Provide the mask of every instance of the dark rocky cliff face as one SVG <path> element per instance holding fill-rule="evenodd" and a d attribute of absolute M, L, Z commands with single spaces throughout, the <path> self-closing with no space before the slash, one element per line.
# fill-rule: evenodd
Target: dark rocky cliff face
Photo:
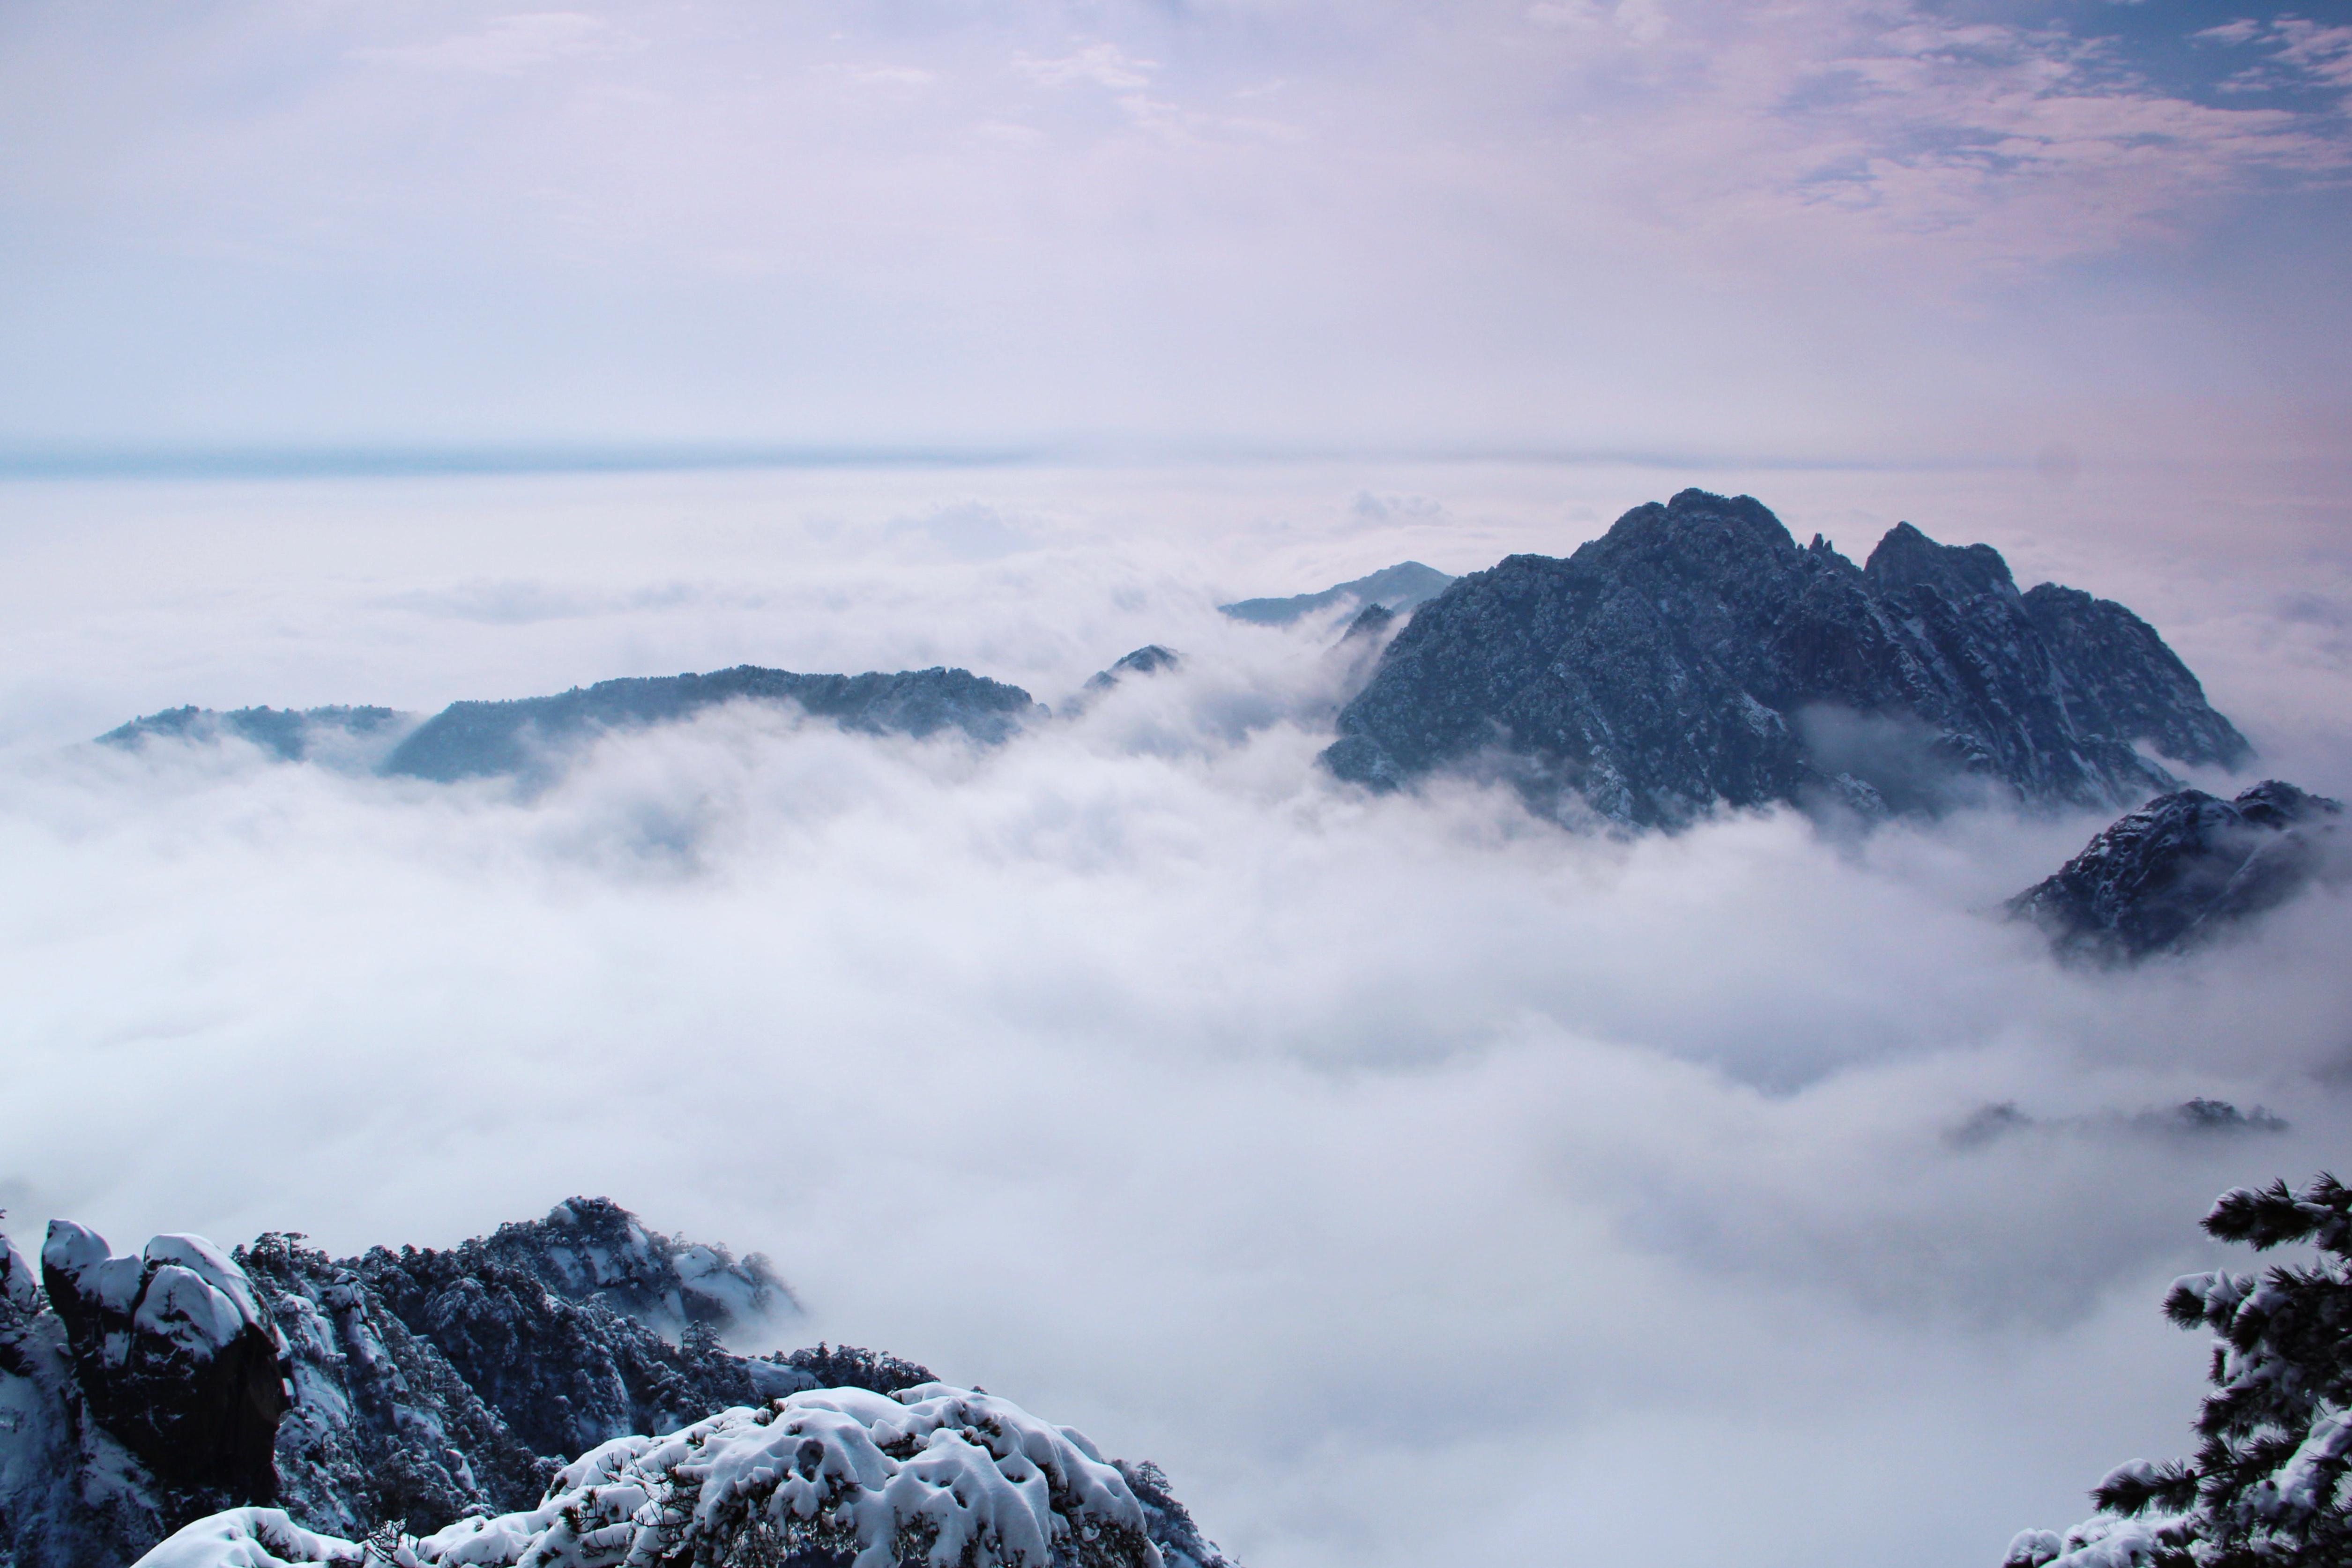
<path fill-rule="evenodd" d="M 2163 952 L 2180 952 L 2294 897 L 2315 880 L 2341 871 L 2344 853 L 2339 825 L 2342 804 L 2270 779 L 2226 801 L 2194 789 L 2168 794 L 2117 820 L 2056 873 L 2009 901 L 2010 913 L 2038 925 L 2063 954 L 2094 959 L 2132 961 Z"/>
<path fill-rule="evenodd" d="M 50 1225 L 41 1257 L 44 1290 L 65 1331 L 79 1388 L 89 1414 L 167 1483 L 258 1502 L 275 1496 L 274 1440 L 279 1418 L 290 1402 L 287 1347 L 240 1269 L 199 1237 L 156 1237 L 138 1256 L 113 1258 L 103 1239 L 78 1225 L 58 1220 Z"/>
<path fill-rule="evenodd" d="M 1676 826 L 1716 806 L 1843 800 L 1865 810 L 1927 810 L 1990 787 L 2038 803 L 2114 804 L 2179 784 L 2135 749 L 2141 743 L 2184 763 L 2237 766 L 2252 750 L 2153 630 L 2123 607 L 2049 584 L 2021 594 L 1996 550 L 1939 545 L 1906 523 L 1890 532 L 1861 568 L 1818 538 L 1802 548 L 1759 502 L 1687 490 L 1664 504 L 1638 507 L 1567 559 L 1521 555 L 1460 580 L 1420 610 L 1389 646 L 1370 683 L 1344 710 L 1325 762 L 1341 778 L 1390 789 L 1444 767 L 1487 767 L 1515 780 L 1538 810 L 1570 819 L 1588 810 L 1624 827 Z"/>

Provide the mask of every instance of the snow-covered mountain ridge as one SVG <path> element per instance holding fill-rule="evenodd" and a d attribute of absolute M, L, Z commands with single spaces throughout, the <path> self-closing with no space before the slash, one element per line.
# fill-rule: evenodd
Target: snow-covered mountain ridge
<path fill-rule="evenodd" d="M 38 1277 L 12 1245 L 0 1259 L 0 1568 L 121 1568 L 191 1521 L 247 1509 L 195 1537 L 246 1542 L 247 1568 L 272 1541 L 278 1561 L 355 1560 L 360 1539 L 468 1537 L 459 1555 L 418 1560 L 482 1563 L 479 1521 L 503 1519 L 501 1541 L 544 1532 L 584 1485 L 590 1509 L 610 1507 L 614 1476 L 584 1482 L 580 1466 L 632 1467 L 640 1490 L 680 1487 L 679 1454 L 773 1432 L 781 1402 L 807 1401 L 872 1428 L 886 1404 L 903 1439 L 926 1399 L 964 1399 L 957 1427 L 1027 1431 L 1036 1421 L 1005 1402 L 941 1385 L 926 1367 L 872 1352 L 824 1346 L 757 1359 L 724 1350 L 721 1336 L 798 1311 L 765 1260 L 661 1236 L 608 1200 L 573 1198 L 549 1214 L 444 1251 L 382 1249 L 339 1261 L 276 1233 L 227 1255 L 195 1237 L 160 1237 L 137 1256 L 111 1258 L 102 1239 L 66 1220 L 51 1223 Z M 1223 1564 L 1151 1466 L 1109 1464 L 1074 1433 L 1054 1438 L 1084 1457 L 1093 1490 L 1027 1487 L 1037 1442 L 990 1456 L 995 1487 L 1036 1503 L 1024 1536 L 1003 1498 L 957 1528 L 997 1553 L 977 1563 Z M 896 1562 L 869 1553 L 954 1522 L 903 1505 L 929 1472 L 877 1436 L 884 1461 L 850 1448 L 814 1473 L 836 1479 L 769 1521 L 807 1566 Z M 1062 1540 L 1129 1542 L 1127 1556 L 1009 1554 L 1011 1542 Z M 741 1508 L 699 1531 L 748 1529 Z M 779 1481 L 743 1481 L 763 1508 Z M 324 1557 L 286 1554 L 312 1539 Z"/>

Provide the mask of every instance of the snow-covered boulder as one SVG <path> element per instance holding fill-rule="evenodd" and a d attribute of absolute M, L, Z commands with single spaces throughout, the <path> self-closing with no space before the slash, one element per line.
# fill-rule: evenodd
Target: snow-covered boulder
<path fill-rule="evenodd" d="M 0 1236 L 0 1568 L 119 1568 L 177 1521 L 235 1500 L 209 1492 L 184 1508 L 118 1439 L 80 1414 L 88 1407 L 78 1384 L 64 1322 L 49 1307 L 34 1268 L 11 1240 Z"/>
<path fill-rule="evenodd" d="M 113 1257 L 102 1237 L 71 1221 L 52 1220 L 41 1257 L 45 1292 L 67 1334 L 78 1383 L 95 1419 L 165 1479 L 185 1485 L 218 1487 L 252 1501 L 268 1501 L 275 1496 L 274 1447 L 278 1421 L 291 1402 L 286 1343 L 259 1305 L 247 1274 L 234 1260 L 200 1237 L 159 1235 L 137 1256 Z"/>
<path fill-rule="evenodd" d="M 1146 1510 L 1123 1474 L 1076 1431 L 1049 1425 L 1004 1399 L 934 1382 L 888 1396 L 859 1389 L 807 1390 L 761 1407 L 733 1407 L 666 1436 L 614 1438 L 563 1469 L 536 1510 L 462 1521 L 429 1536 L 388 1545 L 384 1553 L 404 1568 L 650 1568 L 672 1563 L 791 1563 L 824 1568 L 1162 1568 L 1163 1558 L 1149 1537 Z M 302 1531 L 277 1511 L 246 1509 L 215 1516 L 184 1528 L 143 1558 L 140 1568 L 278 1568 L 278 1564 L 358 1563 L 362 1545 Z"/>
<path fill-rule="evenodd" d="M 243 1506 L 192 1521 L 139 1559 L 142 1568 L 289 1568 L 298 1564 L 362 1564 L 370 1557 L 366 1545 L 315 1533 L 296 1525 L 282 1509 Z"/>

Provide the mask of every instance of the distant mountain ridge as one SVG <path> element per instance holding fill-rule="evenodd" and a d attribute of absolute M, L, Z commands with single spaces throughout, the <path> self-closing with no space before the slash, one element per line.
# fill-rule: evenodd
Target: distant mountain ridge
<path fill-rule="evenodd" d="M 344 750 L 371 741 L 374 750 L 360 753 L 370 770 L 442 782 L 534 773 L 567 749 L 604 735 L 673 722 L 734 700 L 790 704 L 810 716 L 857 733 L 925 737 L 952 728 L 982 744 L 996 744 L 1048 715 L 1023 688 L 952 667 L 858 674 L 807 674 L 747 664 L 712 673 L 615 679 L 551 695 L 494 701 L 458 701 L 425 720 L 390 708 L 334 706 L 300 710 L 257 707 L 221 711 L 185 706 L 136 718 L 98 737 L 101 744 L 128 747 L 155 739 L 245 739 L 289 762 L 310 759 L 331 741 Z"/>
<path fill-rule="evenodd" d="M 617 679 L 546 697 L 454 703 L 414 731 L 390 754 L 384 772 L 442 781 L 526 772 L 545 748 L 587 738 L 598 733 L 668 723 L 733 700 L 789 701 L 811 716 L 856 732 L 927 737 L 952 727 L 982 743 L 999 743 L 1045 711 L 1023 689 L 958 668 L 845 674 L 804 674 L 747 664 L 705 674 Z"/>
<path fill-rule="evenodd" d="M 1455 579 L 1417 561 L 1406 561 L 1319 591 L 1286 597 L 1251 599 L 1218 606 L 1222 613 L 1233 618 L 1261 624 L 1288 624 L 1318 612 L 1348 603 L 1360 608 L 1379 604 L 1396 613 L 1413 609 L 1442 592 Z"/>
<path fill-rule="evenodd" d="M 1988 546 L 1943 547 L 1907 523 L 1896 526 L 1859 568 L 1820 538 L 1802 548 L 1760 502 L 1692 490 L 1632 510 L 1566 559 L 1523 554 L 1459 580 L 1420 609 L 1387 648 L 1370 684 L 1343 710 L 1325 762 L 1339 778 L 1394 789 L 1441 768 L 1486 765 L 1511 777 L 1538 809 L 1567 817 L 1586 810 L 1624 827 L 1676 826 L 1717 807 L 1840 800 L 1869 811 L 1935 810 L 1957 789 L 2000 785 L 2029 803 L 2115 806 L 2180 784 L 2136 748 L 2141 742 L 2182 763 L 2238 767 L 2252 751 L 2153 629 L 2122 606 L 2048 583 L 2021 594 L 2000 554 Z"/>
<path fill-rule="evenodd" d="M 137 717 L 98 737 L 101 743 L 126 747 L 148 738 L 213 739 L 227 737 L 246 740 L 289 761 L 305 760 L 325 737 L 372 737 L 385 735 L 413 721 L 410 716 L 387 707 L 331 706 L 302 710 L 275 708 L 266 706 L 222 711 L 201 708 L 191 705 Z"/>

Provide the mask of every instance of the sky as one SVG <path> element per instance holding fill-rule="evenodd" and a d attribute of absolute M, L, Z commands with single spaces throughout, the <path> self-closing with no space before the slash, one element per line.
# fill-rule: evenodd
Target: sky
<path fill-rule="evenodd" d="M 0 442 L 17 465 L 307 454 L 928 453 L 1412 452 L 1918 462 L 2340 454 L 2352 35 L 2340 16 L 2200 0 L 1916 5 L 1909 0 L 1080 3 L 627 4 L 575 11 L 297 0 L 184 5 L 14 5 L 0 23 Z"/>
<path fill-rule="evenodd" d="M 2225 1260 L 2194 1228 L 2218 1191 L 2339 1165 L 2352 1115 L 2346 896 L 2323 889 L 2242 944 L 2122 975 L 2066 969 L 1993 911 L 2081 846 L 2101 817 L 1973 811 L 1858 837 L 1772 812 L 1630 841 L 1572 836 L 1467 783 L 1372 800 L 1315 769 L 1348 675 L 1333 624 L 1240 626 L 1217 602 L 1318 589 L 1409 558 L 1456 573 L 1574 546 L 1685 485 L 1755 496 L 1859 559 L 1899 519 L 2131 606 L 2153 622 L 2262 753 L 2247 774 L 2352 792 L 2352 464 L 2344 437 L 2352 29 L 2319 5 L 1818 3 L 622 5 L 98 4 L 0 6 L 0 1210 L 19 1239 L 65 1215 L 129 1248 L 159 1230 L 444 1246 L 582 1192 L 775 1261 L 807 1309 L 773 1335 L 879 1345 L 1163 1465 L 1209 1531 L 1253 1568 L 1375 1568 L 1629 1558 L 1669 1568 L 1992 1568 L 2015 1531 L 2069 1525 L 2111 1465 L 2185 1452 L 2206 1353 L 2156 1310 L 2172 1276 Z M 850 737 L 755 709 L 601 746 L 540 794 L 378 779 L 354 756 L 286 766 L 240 746 L 93 747 L 96 734 L 166 706 L 379 703 L 406 711 L 743 663 L 815 671 L 960 666 L 1021 685 L 1063 716 L 999 750 Z M 2166 1118 L 2193 1095 L 2271 1110 L 2285 1127 L 2192 1136 Z M 1076 712 L 1087 675 L 1154 641 L 1185 663 Z"/>

